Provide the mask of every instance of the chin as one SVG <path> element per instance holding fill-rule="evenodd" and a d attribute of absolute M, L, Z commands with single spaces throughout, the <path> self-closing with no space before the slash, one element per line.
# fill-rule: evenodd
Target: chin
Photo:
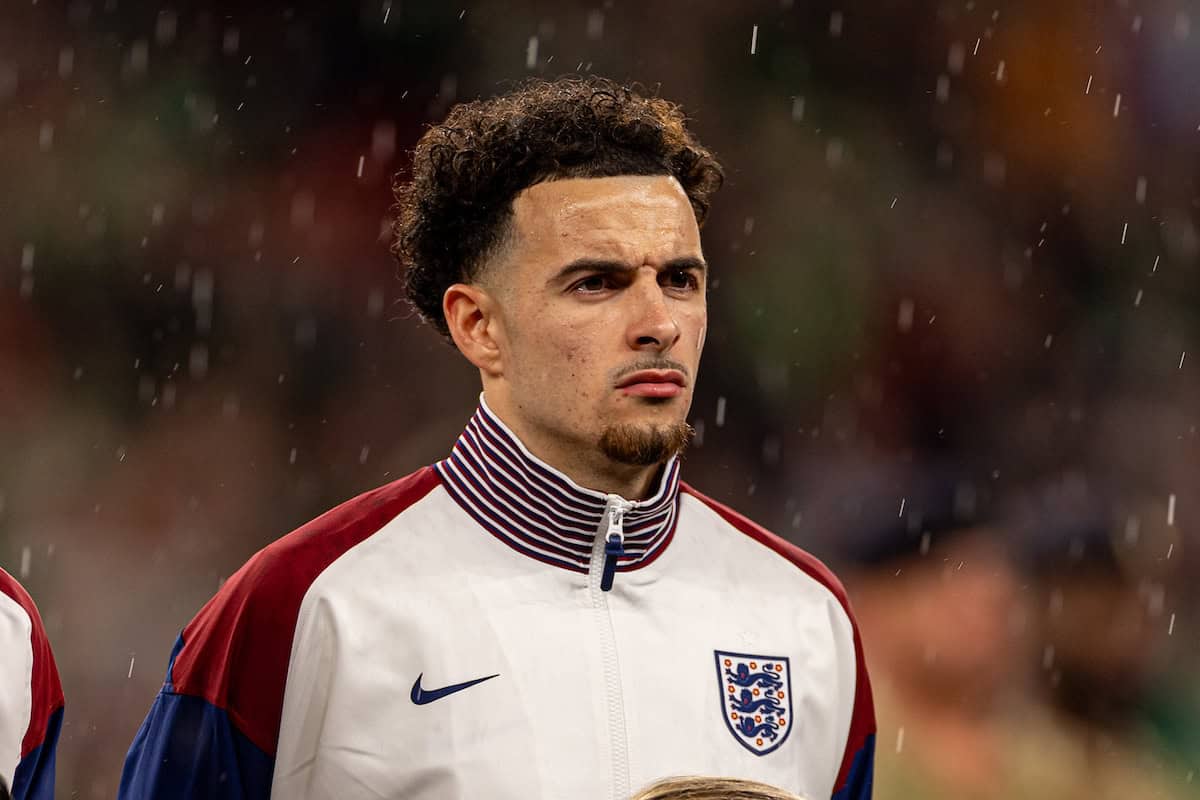
<path fill-rule="evenodd" d="M 682 419 L 666 420 L 641 420 L 637 422 L 626 422 L 608 426 L 604 429 L 599 441 L 600 450 L 613 461 L 629 465 L 646 466 L 662 462 L 684 451 L 694 435 L 694 430 Z"/>

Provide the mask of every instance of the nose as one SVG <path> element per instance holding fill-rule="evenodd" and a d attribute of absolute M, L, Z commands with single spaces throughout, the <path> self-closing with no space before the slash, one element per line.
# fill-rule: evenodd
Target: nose
<path fill-rule="evenodd" d="M 628 337 L 630 348 L 641 351 L 645 350 L 662 353 L 670 350 L 678 340 L 681 334 L 681 330 L 673 315 L 662 287 L 658 284 L 656 273 L 647 278 L 644 274 L 640 277 L 638 290 L 632 293 L 636 299 L 636 308 L 634 312 L 633 321 L 628 330 Z M 646 272 L 655 273 L 651 269 Z"/>

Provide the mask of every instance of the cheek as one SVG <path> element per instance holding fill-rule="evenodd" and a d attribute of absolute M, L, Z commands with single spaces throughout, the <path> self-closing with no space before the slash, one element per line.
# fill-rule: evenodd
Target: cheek
<path fill-rule="evenodd" d="M 707 315 L 705 311 L 701 310 L 692 313 L 681 315 L 678 321 L 683 328 L 685 337 L 694 343 L 695 350 L 698 355 L 703 349 L 706 340 L 707 330 Z"/>
<path fill-rule="evenodd" d="M 556 349 L 556 364 L 549 365 L 552 369 L 557 370 L 559 375 L 569 381 L 567 385 L 571 391 L 579 395 L 587 395 L 589 387 L 589 381 L 598 361 L 595 354 L 591 351 L 588 339 L 577 339 Z"/>
<path fill-rule="evenodd" d="M 581 346 L 573 344 L 558 348 L 558 357 L 565 365 L 568 372 L 572 377 L 576 377 L 579 372 L 584 369 L 589 360 L 588 352 Z"/>

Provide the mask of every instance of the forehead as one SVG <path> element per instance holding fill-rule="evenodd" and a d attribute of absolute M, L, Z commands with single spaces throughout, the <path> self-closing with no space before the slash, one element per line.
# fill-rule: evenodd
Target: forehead
<path fill-rule="evenodd" d="M 672 258 L 684 254 L 700 256 L 698 227 L 688 197 L 673 176 L 620 176 L 598 178 L 575 178 L 539 183 L 521 192 L 513 201 L 514 223 L 518 246 L 555 261 L 587 255 L 601 255 L 637 262 Z"/>

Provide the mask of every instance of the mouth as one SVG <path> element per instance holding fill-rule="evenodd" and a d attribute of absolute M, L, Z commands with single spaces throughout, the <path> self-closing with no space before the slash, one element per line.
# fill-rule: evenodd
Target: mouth
<path fill-rule="evenodd" d="M 635 396 L 653 398 L 668 398 L 677 396 L 682 393 L 687 383 L 682 372 L 675 370 L 641 370 L 626 376 L 617 383 L 616 387 L 628 396 Z"/>

